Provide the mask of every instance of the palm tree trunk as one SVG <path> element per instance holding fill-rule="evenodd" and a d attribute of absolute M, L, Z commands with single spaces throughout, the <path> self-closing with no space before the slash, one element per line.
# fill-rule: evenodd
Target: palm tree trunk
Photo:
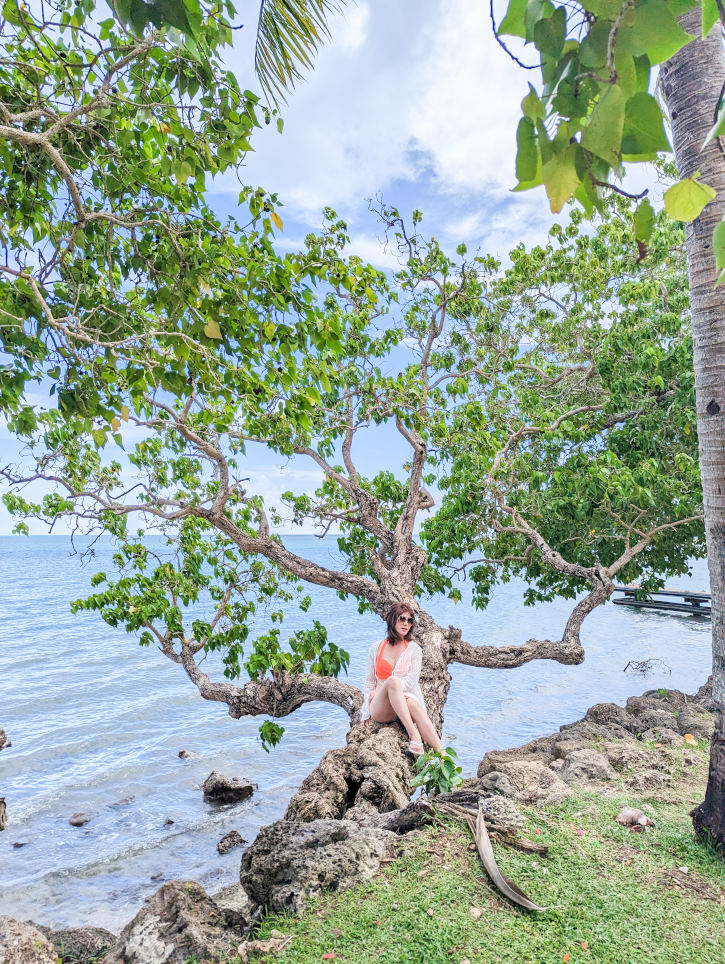
<path fill-rule="evenodd" d="M 698 36 L 662 67 L 662 83 L 672 127 L 674 147 L 681 178 L 701 172 L 702 180 L 717 190 L 717 196 L 687 228 L 686 239 L 689 266 L 699 447 L 712 600 L 713 694 L 715 705 L 715 730 L 712 743 L 706 800 L 692 813 L 697 834 L 714 842 L 725 855 L 725 285 L 715 289 L 716 274 L 712 248 L 712 231 L 725 214 L 725 157 L 720 143 L 713 140 L 701 154 L 700 149 L 714 121 L 720 92 L 725 89 L 725 56 L 719 23 L 706 39 L 700 39 L 700 6 L 680 18 L 683 28 Z"/>

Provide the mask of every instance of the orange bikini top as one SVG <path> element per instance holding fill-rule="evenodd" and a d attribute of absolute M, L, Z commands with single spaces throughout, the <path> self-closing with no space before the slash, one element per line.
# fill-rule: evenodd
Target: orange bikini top
<path fill-rule="evenodd" d="M 393 669 L 391 665 L 383 656 L 383 652 L 385 644 L 389 640 L 385 639 L 381 645 L 378 652 L 375 669 L 377 678 L 380 680 L 384 680 L 388 678 L 392 675 Z M 408 641 L 403 639 L 404 646 L 407 650 Z"/>

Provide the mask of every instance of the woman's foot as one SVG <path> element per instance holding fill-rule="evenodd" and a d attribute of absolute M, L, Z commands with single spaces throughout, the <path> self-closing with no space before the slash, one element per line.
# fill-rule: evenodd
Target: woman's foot
<path fill-rule="evenodd" d="M 408 747 L 408 752 L 415 757 L 419 756 L 424 753 L 424 747 L 420 732 L 415 728 L 412 733 L 409 733 L 410 741 Z"/>

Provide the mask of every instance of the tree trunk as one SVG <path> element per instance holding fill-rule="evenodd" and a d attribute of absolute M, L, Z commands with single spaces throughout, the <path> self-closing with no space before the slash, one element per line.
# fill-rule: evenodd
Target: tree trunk
<path fill-rule="evenodd" d="M 703 181 L 717 190 L 717 196 L 687 228 L 686 237 L 689 268 L 700 461 L 712 599 L 713 695 L 715 706 L 715 730 L 712 743 L 706 800 L 692 813 L 697 834 L 714 842 L 725 854 L 725 285 L 715 289 L 716 274 L 712 246 L 712 231 L 725 214 L 725 160 L 720 141 L 714 140 L 700 153 L 705 137 L 713 124 L 721 91 L 725 88 L 725 59 L 719 23 L 705 40 L 700 39 L 700 6 L 680 18 L 683 28 L 698 37 L 662 66 L 662 84 L 671 121 L 674 145 L 680 176 L 685 178 L 700 170 Z"/>

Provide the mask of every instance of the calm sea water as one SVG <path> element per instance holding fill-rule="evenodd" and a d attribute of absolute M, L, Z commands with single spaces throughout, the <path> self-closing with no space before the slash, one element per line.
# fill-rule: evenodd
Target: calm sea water
<path fill-rule="evenodd" d="M 13 745 L 0 753 L 0 796 L 7 798 L 8 826 L 0 836 L 0 913 L 57 927 L 93 923 L 118 931 L 165 879 L 192 877 L 213 891 L 237 880 L 241 850 L 218 856 L 216 842 L 232 828 L 251 841 L 260 827 L 282 816 L 290 795 L 326 750 L 343 743 L 347 720 L 341 709 L 309 704 L 283 722 L 287 731 L 279 748 L 265 754 L 256 734 L 260 720 L 231 720 L 221 705 L 204 703 L 182 671 L 153 649 L 141 649 L 132 637 L 106 626 L 94 613 L 70 615 L 69 602 L 88 591 L 93 572 L 110 569 L 111 543 L 98 542 L 94 561 L 84 565 L 62 537 L 0 537 L 0 721 Z M 505 672 L 453 667 L 453 683 L 446 712 L 444 740 L 456 746 L 466 774 L 471 774 L 486 750 L 518 745 L 577 719 L 595 702 L 616 701 L 661 685 L 694 693 L 711 671 L 711 623 L 703 618 L 635 611 L 609 604 L 588 617 L 581 636 L 588 656 L 579 668 L 543 661 Z M 487 611 L 478 614 L 464 603 L 436 602 L 434 612 L 441 625 L 459 625 L 468 641 L 502 645 L 561 634 L 570 606 L 565 601 L 523 608 L 520 583 L 500 587 Z M 383 635 L 378 618 L 358 615 L 354 601 L 341 602 L 334 593 L 312 586 L 313 605 L 307 616 L 295 612 L 285 624 L 290 633 L 317 618 L 328 627 L 330 637 L 351 652 L 350 682 L 361 685 L 369 643 Z M 253 797 L 236 807 L 219 810 L 204 803 L 200 785 L 212 769 L 249 778 L 259 785 Z M 288 544 L 324 564 L 340 566 L 335 540 L 296 536 Z M 660 658 L 671 672 L 659 665 L 645 677 L 622 670 L 629 659 Z M 706 564 L 696 561 L 690 578 L 677 581 L 694 589 L 708 590 Z M 69 816 L 81 810 L 92 818 L 82 829 L 69 826 Z"/>

